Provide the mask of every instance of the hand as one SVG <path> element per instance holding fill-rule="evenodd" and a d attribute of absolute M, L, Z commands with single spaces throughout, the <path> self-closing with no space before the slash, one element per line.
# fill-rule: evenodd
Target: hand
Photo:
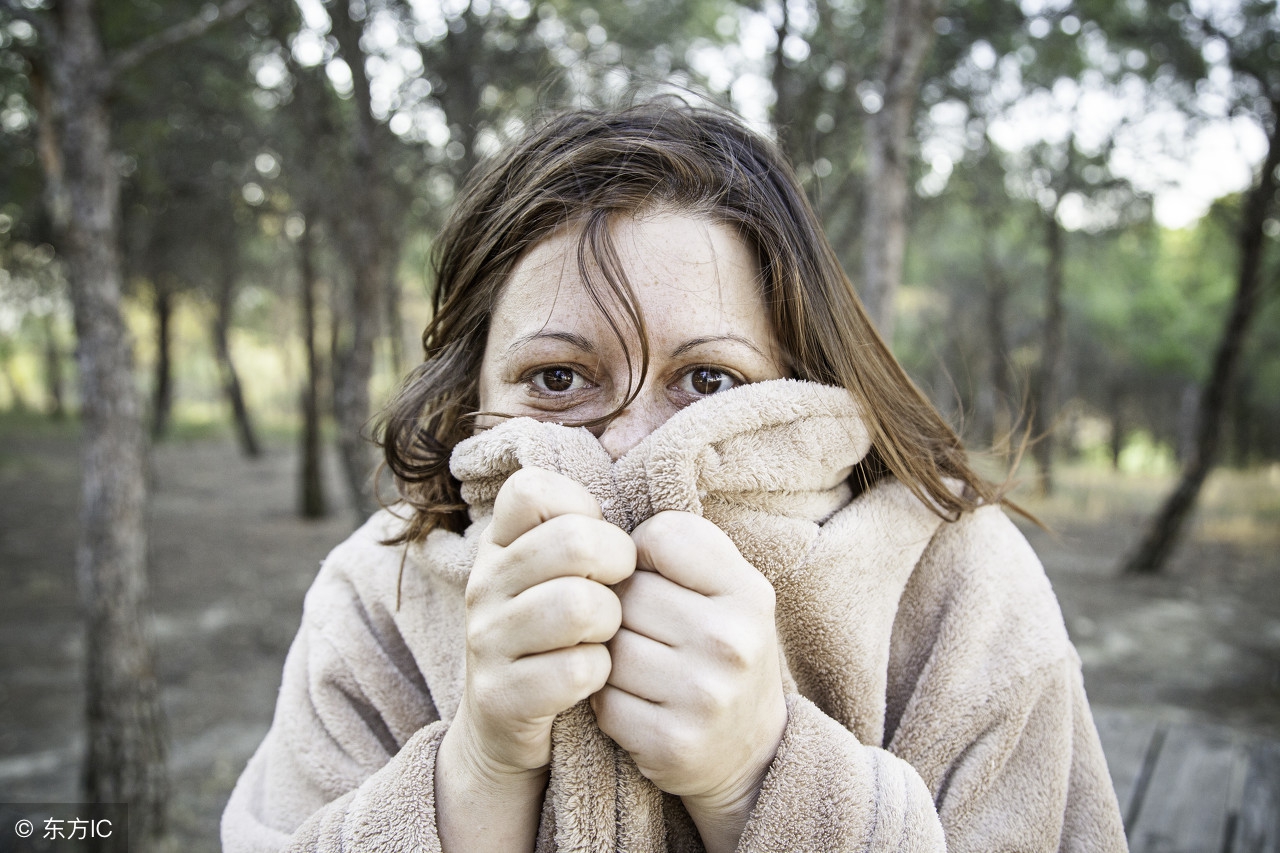
<path fill-rule="evenodd" d="M 597 501 L 580 485 L 561 475 L 538 469 L 522 469 L 511 476 L 496 496 L 493 520 L 480 547 L 466 590 L 466 681 L 459 711 L 440 749 L 462 756 L 470 769 L 490 781 L 539 770 L 549 763 L 551 724 L 557 714 L 603 687 L 612 666 L 605 643 L 616 633 L 621 621 L 621 605 L 611 586 L 633 574 L 636 560 L 635 546 L 624 530 L 604 521 Z"/>
<path fill-rule="evenodd" d="M 729 538 L 712 523 L 690 513 L 665 512 L 652 517 L 633 531 L 639 571 L 615 588 L 622 604 L 622 626 L 609 644 L 614 666 L 605 687 L 591 698 L 600 727 L 632 756 L 642 773 L 664 791 L 681 796 L 709 849 L 732 848 L 740 835 L 785 729 L 787 714 L 783 693 L 774 618 L 774 592 L 769 582 L 741 556 Z M 719 833 L 723 844 L 712 840 Z"/>

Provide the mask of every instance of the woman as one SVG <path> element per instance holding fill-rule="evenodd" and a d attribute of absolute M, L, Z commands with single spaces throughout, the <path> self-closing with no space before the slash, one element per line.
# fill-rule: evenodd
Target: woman
<path fill-rule="evenodd" d="M 464 192 L 436 247 L 435 316 L 424 336 L 427 356 L 383 415 L 382 442 L 404 502 L 374 517 L 328 559 L 308 596 L 301 629 L 288 658 L 274 724 L 234 791 L 223 820 L 224 849 L 625 850 L 1124 850 L 1119 813 L 1061 614 L 1034 554 L 999 509 L 999 492 L 970 469 L 959 440 L 914 387 L 871 326 L 783 157 L 729 114 L 661 100 L 614 113 L 577 112 L 556 118 L 491 163 Z"/>

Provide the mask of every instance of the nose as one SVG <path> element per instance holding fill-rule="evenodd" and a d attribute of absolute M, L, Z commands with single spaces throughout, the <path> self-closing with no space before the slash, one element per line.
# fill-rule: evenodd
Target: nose
<path fill-rule="evenodd" d="M 599 437 L 599 441 L 611 458 L 615 461 L 624 455 L 669 418 L 672 413 L 666 401 L 654 399 L 651 395 L 646 394 L 636 399 L 607 425 Z"/>

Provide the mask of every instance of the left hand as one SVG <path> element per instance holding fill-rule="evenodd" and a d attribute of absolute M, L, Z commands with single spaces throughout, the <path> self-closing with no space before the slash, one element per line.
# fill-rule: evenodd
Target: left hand
<path fill-rule="evenodd" d="M 637 572 L 614 588 L 622 604 L 622 627 L 609 643 L 613 666 L 606 686 L 591 698 L 600 728 L 632 756 L 642 773 L 663 791 L 681 796 L 710 849 L 716 847 L 707 836 L 712 826 L 735 830 L 729 847 L 736 843 L 781 740 L 787 719 L 774 617 L 775 598 L 771 583 L 743 558 L 729 537 L 712 523 L 688 512 L 664 512 L 650 518 L 631 533 L 637 552 Z"/>

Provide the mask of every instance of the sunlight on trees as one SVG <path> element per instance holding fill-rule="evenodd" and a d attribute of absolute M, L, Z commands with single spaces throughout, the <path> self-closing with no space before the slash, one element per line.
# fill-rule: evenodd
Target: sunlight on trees
<path fill-rule="evenodd" d="M 107 238 L 119 262 L 122 350 L 148 433 L 163 442 L 174 428 L 224 422 L 246 452 L 298 436 L 300 510 L 315 516 L 334 506 L 372 507 L 373 456 L 360 431 L 420 352 L 419 336 L 430 312 L 430 243 L 451 200 L 474 166 L 556 107 L 606 104 L 657 91 L 704 95 L 738 110 L 786 149 L 823 219 L 842 263 L 871 299 L 880 326 L 921 385 L 975 445 L 1009 453 L 1028 429 L 1040 488 L 1052 490 L 1054 465 L 1092 459 L 1123 472 L 1223 462 L 1242 467 L 1280 460 L 1280 302 L 1275 293 L 1280 218 L 1272 172 L 1280 88 L 1280 17 L 1269 1 L 1002 2 L 868 4 L 852 0 L 660 0 L 591 5 L 571 0 L 280 0 L 239 4 L 214 28 L 201 1 L 98 3 L 110 144 L 91 165 L 120 187 L 118 234 Z M 0 410 L 88 415 L 84 378 L 75 367 L 74 278 L 104 274 L 77 261 L 65 235 L 70 203 L 59 168 L 58 81 L 50 63 L 64 45 L 44 0 L 0 0 Z M 338 446 L 347 495 L 323 494 L 324 444 Z"/>
<path fill-rule="evenodd" d="M 867 129 L 885 109 L 885 82 L 876 76 L 881 13 L 846 0 L 625 4 L 601 10 L 569 2 L 300 2 L 257 5 L 237 23 L 164 60 L 166 75 L 127 78 L 115 109 L 125 206 L 126 300 L 156 318 L 140 329 L 140 384 L 150 395 L 152 432 L 162 437 L 171 409 L 192 418 L 198 401 L 240 382 L 236 362 L 251 359 L 240 420 L 256 416 L 274 432 L 302 422 L 298 407 L 282 405 L 305 360 L 299 301 L 298 222 L 314 242 L 317 383 L 341 382 L 354 329 L 369 360 L 347 385 L 385 389 L 411 360 L 431 284 L 423 253 L 439 217 L 470 168 L 552 105 L 617 100 L 641 81 L 701 88 L 778 134 L 808 185 L 847 268 L 862 280 L 869 206 Z M 1141 10 L 1062 4 L 978 4 L 928 13 L 929 49 L 909 127 L 910 199 L 894 217 L 910 224 L 894 345 L 944 408 L 967 413 L 973 436 L 986 441 L 1038 411 L 1035 433 L 1050 436 L 1069 425 L 1059 413 L 1078 400 L 1118 434 L 1145 428 L 1178 454 L 1188 387 L 1202 380 L 1233 251 L 1229 226 L 1191 220 L 1210 192 L 1245 189 L 1265 151 L 1266 110 L 1241 109 L 1240 71 L 1231 66 L 1230 40 L 1255 31 L 1253 5 L 1148 4 Z M 36 158 L 38 105 L 26 59 L 41 42 L 27 7 L 10 3 L 3 19 L 5 54 L 0 144 L 19 156 L 7 158 L 5 336 L 0 404 L 55 410 L 69 397 L 69 312 L 31 300 L 33 276 L 19 256 L 50 246 Z M 219 304 L 230 341 L 219 380 L 165 357 L 169 347 L 217 353 Z M 158 344 L 167 311 L 180 304 L 204 312 L 203 341 Z M 270 327 L 250 318 L 236 293 L 242 289 L 281 304 Z M 1159 223 L 1190 226 L 1208 264 L 1178 254 L 1180 238 Z M 375 408 L 375 399 L 349 390 L 348 434 Z M 253 346 L 285 353 L 289 382 Z M 1272 452 L 1252 442 L 1230 453 L 1238 461 Z M 366 464 L 351 456 L 349 479 L 354 495 Z M 1038 444 L 1046 471 L 1058 453 L 1051 438 Z M 1239 410 L 1276 405 L 1255 390 Z M 1187 354 L 1173 361 L 1151 351 L 1181 346 Z M 353 235 L 354 219 L 373 223 L 366 238 Z M 131 25 L 125 3 L 115 25 L 121 34 Z M 946 246 L 986 247 L 956 258 Z M 1266 375 L 1275 368 L 1251 363 L 1245 375 Z M 367 291 L 359 312 L 343 302 Z M 1064 435 L 1065 452 L 1076 453 L 1077 436 Z M 1090 356 L 1103 341 L 1106 359 Z"/>

